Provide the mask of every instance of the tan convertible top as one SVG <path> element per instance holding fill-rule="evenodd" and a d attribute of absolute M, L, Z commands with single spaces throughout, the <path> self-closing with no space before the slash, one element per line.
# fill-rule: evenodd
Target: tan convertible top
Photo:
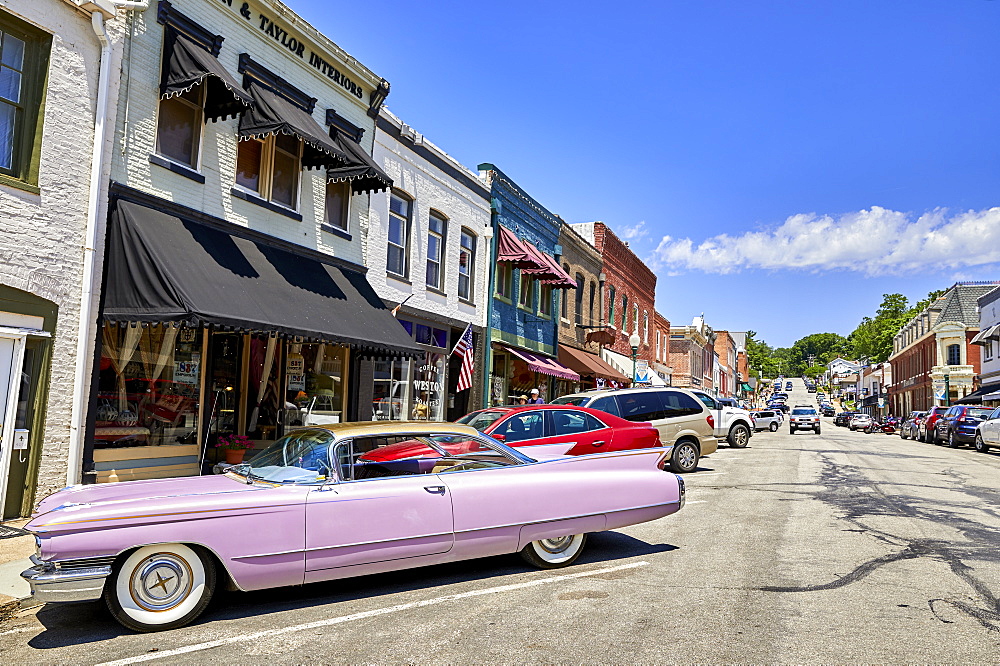
<path fill-rule="evenodd" d="M 308 428 L 326 429 L 332 433 L 338 438 L 371 436 L 420 435 L 451 434 L 466 435 L 480 435 L 476 429 L 466 425 L 449 422 L 427 421 L 363 421 L 361 422 L 350 422 L 324 425 L 304 426 Z"/>

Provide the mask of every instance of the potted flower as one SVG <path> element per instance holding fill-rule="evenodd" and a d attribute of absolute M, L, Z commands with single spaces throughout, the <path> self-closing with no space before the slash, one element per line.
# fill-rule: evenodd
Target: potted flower
<path fill-rule="evenodd" d="M 233 434 L 231 435 L 219 435 L 216 447 L 224 449 L 226 462 L 230 464 L 237 464 L 242 463 L 246 450 L 253 447 L 253 442 L 247 436 Z"/>

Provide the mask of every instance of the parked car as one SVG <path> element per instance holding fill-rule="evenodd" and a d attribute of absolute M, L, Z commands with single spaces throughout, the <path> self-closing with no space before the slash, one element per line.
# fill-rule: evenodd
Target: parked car
<path fill-rule="evenodd" d="M 936 420 L 933 431 L 933 442 L 946 442 L 952 449 L 964 444 L 973 444 L 976 436 L 977 426 L 993 412 L 993 408 L 967 405 L 957 405 L 951 407 Z"/>
<path fill-rule="evenodd" d="M 791 390 L 793 389 L 793 385 L 791 381 L 787 381 L 785 385 L 785 390 Z"/>
<path fill-rule="evenodd" d="M 836 426 L 843 426 L 845 427 L 849 425 L 849 422 L 858 412 L 846 411 L 835 415 L 834 424 Z"/>
<path fill-rule="evenodd" d="M 770 410 L 759 410 L 761 411 L 750 412 L 753 418 L 755 430 L 768 430 L 775 433 L 783 421 L 782 414 L 780 411 Z"/>
<path fill-rule="evenodd" d="M 717 451 L 718 441 L 714 434 L 714 417 L 700 400 L 687 390 L 679 388 L 660 388 L 656 387 L 590 391 L 562 396 L 551 403 L 587 407 L 609 413 L 633 422 L 650 423 L 659 430 L 661 444 L 669 449 L 669 464 L 672 471 L 683 473 L 694 471 L 701 456 Z"/>
<path fill-rule="evenodd" d="M 821 407 L 821 412 L 824 417 L 831 417 L 835 416 L 835 409 L 831 404 L 826 404 Z"/>
<path fill-rule="evenodd" d="M 821 430 L 820 418 L 815 408 L 808 405 L 796 405 L 791 411 L 789 419 L 789 430 L 790 434 L 794 434 L 798 430 L 813 430 L 816 434 L 820 434 Z"/>
<path fill-rule="evenodd" d="M 990 448 L 1000 446 L 1000 408 L 996 408 L 982 421 L 978 424 L 974 444 L 974 448 L 979 452 L 984 453 L 988 452 Z"/>
<path fill-rule="evenodd" d="M 104 600 L 115 619 L 132 630 L 153 631 L 185 626 L 201 614 L 219 587 L 229 584 L 246 591 L 295 585 L 517 552 L 534 567 L 566 567 L 579 557 L 589 533 L 650 521 L 677 512 L 685 502 L 684 481 L 662 471 L 663 450 L 655 449 L 572 457 L 555 456 L 533 459 L 465 425 L 434 422 L 387 422 L 381 421 L 301 428 L 283 436 L 249 461 L 222 475 L 71 486 L 44 498 L 26 529 L 37 537 L 36 565 L 22 574 L 39 602 Z M 435 454 L 385 463 L 365 462 L 363 457 L 386 444 L 416 440 Z M 476 451 L 455 453 L 456 446 L 465 451 L 472 440 Z"/>
<path fill-rule="evenodd" d="M 944 406 L 934 406 L 927 411 L 926 414 L 919 424 L 918 439 L 924 442 L 932 442 L 935 423 L 948 408 Z"/>
<path fill-rule="evenodd" d="M 815 385 L 807 385 L 807 392 L 812 393 L 817 393 L 817 389 Z"/>
<path fill-rule="evenodd" d="M 461 418 L 456 422 L 468 425 L 513 447 L 530 449 L 537 446 L 554 447 L 553 452 L 568 455 L 579 455 L 617 450 L 639 449 L 661 446 L 658 431 L 649 424 L 634 423 L 607 413 L 580 407 L 553 405 L 527 405 L 511 407 L 498 407 L 475 411 Z"/>
<path fill-rule="evenodd" d="M 912 411 L 903 421 L 900 426 L 899 432 L 901 439 L 909 439 L 907 438 L 917 439 L 920 419 L 922 419 L 926 413 L 925 411 Z"/>
<path fill-rule="evenodd" d="M 710 411 L 714 419 L 713 433 L 720 442 L 725 440 L 730 447 L 737 448 L 743 448 L 747 446 L 752 435 L 755 431 L 752 416 L 749 411 L 739 408 L 732 398 L 714 398 L 705 392 L 694 389 L 689 389 Z"/>
<path fill-rule="evenodd" d="M 853 415 L 848 423 L 848 426 L 851 431 L 862 430 L 871 426 L 873 422 L 872 417 L 867 414 L 859 413 Z"/>

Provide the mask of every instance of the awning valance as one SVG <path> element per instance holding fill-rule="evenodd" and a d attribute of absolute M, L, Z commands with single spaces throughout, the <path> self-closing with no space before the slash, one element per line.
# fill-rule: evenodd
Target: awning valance
<path fill-rule="evenodd" d="M 351 160 L 350 165 L 328 169 L 327 177 L 330 182 L 350 182 L 352 191 L 356 193 L 387 190 L 392 187 L 393 181 L 353 139 L 334 129 L 332 140 Z"/>
<path fill-rule="evenodd" d="M 954 401 L 954 404 L 981 404 L 982 400 L 989 394 L 1000 391 L 1000 383 L 992 383 L 984 385 L 977 390 L 966 395 L 958 400 Z"/>
<path fill-rule="evenodd" d="M 628 380 L 625 376 L 598 356 L 581 350 L 560 344 L 558 348 L 558 356 L 559 362 L 582 376 L 600 377 L 621 382 Z"/>
<path fill-rule="evenodd" d="M 308 168 L 317 168 L 322 167 L 335 168 L 353 165 L 350 158 L 323 129 L 317 121 L 302 108 L 294 104 L 256 81 L 250 81 L 249 90 L 254 103 L 241 114 L 239 126 L 239 140 L 262 139 L 272 135 L 281 134 L 292 135 L 302 140 L 304 144 L 302 166 Z"/>
<path fill-rule="evenodd" d="M 216 57 L 178 31 L 168 28 L 165 39 L 161 85 L 161 97 L 166 98 L 182 95 L 204 81 L 206 85 L 204 108 L 206 120 L 216 120 L 238 115 L 253 103 L 253 99 L 224 68 Z"/>
<path fill-rule="evenodd" d="M 543 374 L 572 381 L 580 381 L 580 375 L 572 370 L 563 365 L 554 359 L 542 356 L 512 347 L 504 346 L 506 350 L 526 363 L 531 370 Z"/>
<path fill-rule="evenodd" d="M 516 268 L 532 268 L 536 269 L 544 267 L 529 250 L 527 245 L 517 238 L 516 234 L 500 224 L 497 239 L 497 262 L 512 262 Z"/>
<path fill-rule="evenodd" d="M 191 325 L 212 325 L 292 336 L 347 345 L 364 353 L 408 356 L 419 351 L 404 329 L 386 308 L 362 273 L 250 237 L 239 232 L 184 219 L 128 201 L 118 200 L 109 228 L 102 318 L 108 322 L 179 322 Z"/>
<path fill-rule="evenodd" d="M 537 276 L 543 284 L 548 284 L 555 288 L 577 288 L 577 284 L 558 264 L 553 258 L 531 245 L 526 243 L 526 247 L 536 263 L 540 264 L 542 268 L 531 268 L 523 269 L 521 273 Z"/>
<path fill-rule="evenodd" d="M 745 383 L 741 383 L 740 386 L 740 390 L 746 392 L 753 392 L 753 389 L 749 384 Z"/>

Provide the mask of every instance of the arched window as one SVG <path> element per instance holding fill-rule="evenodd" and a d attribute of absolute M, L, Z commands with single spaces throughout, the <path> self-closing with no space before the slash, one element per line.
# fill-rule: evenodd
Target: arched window
<path fill-rule="evenodd" d="M 473 300 L 476 246 L 477 236 L 470 230 L 463 227 L 461 231 L 458 272 L 458 294 L 460 298 L 469 301 Z"/>
<path fill-rule="evenodd" d="M 638 334 L 639 330 L 639 307 L 637 302 L 633 304 L 633 312 L 632 329 L 634 333 Z"/>
<path fill-rule="evenodd" d="M 568 319 L 568 296 L 565 292 L 565 290 L 561 290 L 561 315 L 563 319 Z M 571 274 L 569 265 L 564 263 L 563 268 L 567 275 Z"/>
<path fill-rule="evenodd" d="M 397 190 L 393 190 L 390 196 L 390 208 L 388 224 L 387 266 L 387 272 L 403 277 L 407 277 L 408 271 L 410 225 L 412 201 L 407 195 Z"/>
<path fill-rule="evenodd" d="M 583 325 L 583 304 L 584 284 L 585 284 L 583 275 L 580 273 L 576 273 L 576 282 L 575 307 L 575 323 L 579 325 Z"/>
<path fill-rule="evenodd" d="M 956 344 L 952 344 L 947 347 L 947 365 L 961 365 L 961 352 L 960 345 Z"/>
<path fill-rule="evenodd" d="M 609 325 L 613 327 L 615 326 L 615 313 L 616 289 L 614 286 L 610 286 L 608 290 L 608 301 L 609 305 L 608 320 Z"/>
<path fill-rule="evenodd" d="M 621 328 L 623 333 L 627 333 L 628 323 L 628 304 L 629 300 L 626 294 L 622 296 L 621 319 Z"/>
<path fill-rule="evenodd" d="M 589 319 L 588 324 L 593 326 L 595 319 L 596 293 L 596 284 L 592 281 L 590 284 L 590 288 Z"/>
<path fill-rule="evenodd" d="M 432 289 L 443 290 L 444 286 L 444 277 L 443 264 L 447 234 L 447 219 L 441 213 L 432 210 L 429 215 L 427 241 L 426 285 Z"/>
<path fill-rule="evenodd" d="M 643 342 L 647 345 L 649 341 L 648 332 L 648 312 L 644 311 L 643 314 Z"/>

